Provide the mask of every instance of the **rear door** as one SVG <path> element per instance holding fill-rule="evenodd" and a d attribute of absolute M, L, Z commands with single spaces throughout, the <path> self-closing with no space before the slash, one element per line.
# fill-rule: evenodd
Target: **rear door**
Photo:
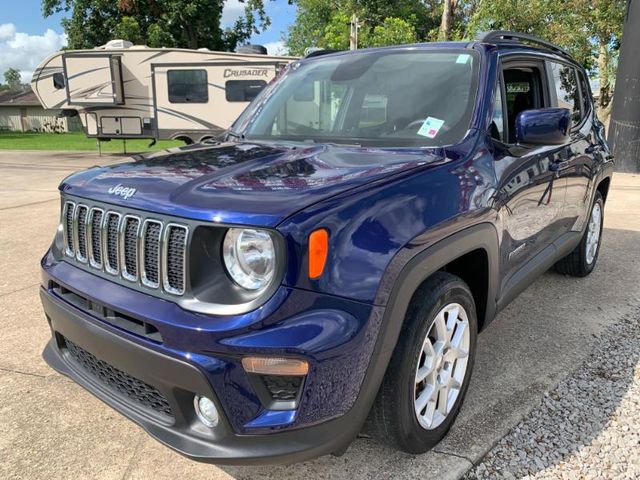
<path fill-rule="evenodd" d="M 567 230 L 581 231 L 588 216 L 591 198 L 589 194 L 591 182 L 595 174 L 594 154 L 598 154 L 598 143 L 594 135 L 590 95 L 590 91 L 583 73 L 571 64 L 558 61 L 547 61 L 548 68 L 552 106 L 570 109 L 572 113 L 571 143 L 562 159 L 556 166 L 558 176 L 566 181 L 567 190 L 564 208 L 562 214 L 564 225 Z"/>

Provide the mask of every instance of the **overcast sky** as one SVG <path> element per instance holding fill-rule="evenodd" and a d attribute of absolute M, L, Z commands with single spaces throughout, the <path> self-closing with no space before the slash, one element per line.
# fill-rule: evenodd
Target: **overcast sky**
<path fill-rule="evenodd" d="M 21 71 L 23 82 L 29 82 L 34 69 L 49 54 L 59 50 L 67 43 L 60 21 L 65 14 L 58 14 L 48 18 L 43 18 L 41 12 L 41 0 L 22 0 L 18 1 L 0 0 L 1 5 L 0 10 L 0 82 L 4 81 L 3 73 L 9 68 L 17 68 Z M 282 53 L 282 37 L 295 17 L 295 7 L 288 4 L 287 0 L 265 0 L 267 12 L 272 21 L 272 26 L 265 32 L 252 38 L 250 43 L 258 43 L 266 46 L 270 54 Z M 223 12 L 223 25 L 232 25 L 245 8 L 238 0 L 226 0 Z"/>

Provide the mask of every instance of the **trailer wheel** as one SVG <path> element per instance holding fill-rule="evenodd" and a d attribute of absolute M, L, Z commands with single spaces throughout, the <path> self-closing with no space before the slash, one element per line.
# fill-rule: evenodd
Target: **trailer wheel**
<path fill-rule="evenodd" d="M 194 143 L 193 139 L 191 137 L 185 136 L 180 136 L 173 138 L 176 140 L 182 141 L 186 144 L 184 145 L 190 145 Z"/>

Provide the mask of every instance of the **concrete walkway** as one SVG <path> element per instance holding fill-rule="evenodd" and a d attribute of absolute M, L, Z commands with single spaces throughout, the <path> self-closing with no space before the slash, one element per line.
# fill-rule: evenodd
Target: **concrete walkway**
<path fill-rule="evenodd" d="M 447 438 L 435 450 L 420 456 L 405 455 L 381 446 L 369 439 L 357 439 L 343 457 L 325 457 L 303 464 L 279 467 L 219 467 L 191 462 L 151 439 L 146 433 L 79 387 L 47 367 L 39 356 L 50 335 L 38 300 L 39 260 L 51 241 L 58 223 L 59 203 L 56 187 L 60 180 L 79 168 L 122 161 L 121 157 L 79 153 L 27 152 L 0 151 L 0 328 L 3 333 L 0 368 L 0 478 L 185 479 L 324 478 L 328 479 L 393 478 L 459 478 L 540 401 L 541 396 L 573 371 L 589 353 L 595 338 L 608 326 L 640 304 L 640 176 L 616 174 L 606 208 L 604 242 L 596 271 L 586 279 L 573 279 L 548 272 L 508 307 L 480 337 L 478 357 L 469 393 L 460 416 Z"/>

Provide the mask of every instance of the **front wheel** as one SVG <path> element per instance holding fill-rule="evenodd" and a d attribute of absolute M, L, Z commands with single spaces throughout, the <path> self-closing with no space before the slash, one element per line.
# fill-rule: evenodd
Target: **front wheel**
<path fill-rule="evenodd" d="M 374 436 L 409 453 L 422 453 L 433 447 L 445 436 L 455 419 L 467 390 L 475 356 L 477 332 L 477 321 L 474 301 L 468 286 L 459 278 L 446 272 L 437 272 L 418 289 L 410 306 L 397 344 L 369 418 L 368 426 Z"/>
<path fill-rule="evenodd" d="M 584 277 L 590 274 L 595 267 L 599 253 L 601 242 L 603 223 L 604 202 L 601 193 L 597 191 L 592 205 L 589 218 L 588 223 L 580 243 L 573 251 L 556 263 L 555 269 L 560 273 L 577 277 Z"/>

